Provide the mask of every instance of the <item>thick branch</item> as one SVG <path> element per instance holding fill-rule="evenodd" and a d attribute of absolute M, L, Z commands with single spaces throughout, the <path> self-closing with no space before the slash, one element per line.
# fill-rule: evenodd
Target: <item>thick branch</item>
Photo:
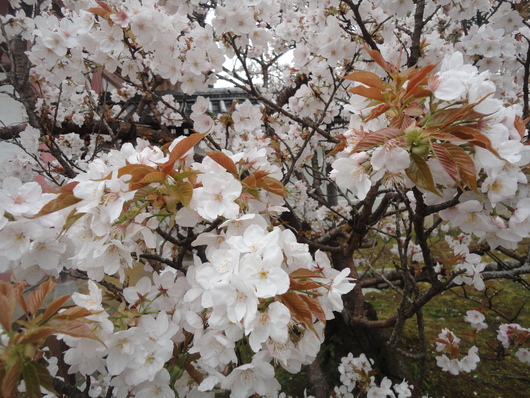
<path fill-rule="evenodd" d="M 18 137 L 21 132 L 24 131 L 27 126 L 27 123 L 20 123 L 22 124 L 14 125 L 10 126 L 0 127 L 0 139 L 3 140 L 7 140 Z"/>
<path fill-rule="evenodd" d="M 355 5 L 352 0 L 343 0 L 351 9 L 354 14 L 355 21 L 356 21 L 360 29 L 363 38 L 372 50 L 378 50 L 378 47 L 372 36 L 368 31 L 365 25 L 359 10 L 360 3 Z"/>
<path fill-rule="evenodd" d="M 422 30 L 424 26 L 424 21 L 423 21 L 425 6 L 425 0 L 416 0 L 416 7 L 414 17 L 414 30 L 411 38 L 412 40 L 410 54 L 407 65 L 408 67 L 412 67 L 417 64 L 421 52 L 420 47 Z"/>
<path fill-rule="evenodd" d="M 530 108 L 529 99 L 530 95 L 529 91 L 530 75 L 530 41 L 527 41 L 528 46 L 526 58 L 524 65 L 523 91 L 523 119 L 526 120 L 530 115 Z"/>

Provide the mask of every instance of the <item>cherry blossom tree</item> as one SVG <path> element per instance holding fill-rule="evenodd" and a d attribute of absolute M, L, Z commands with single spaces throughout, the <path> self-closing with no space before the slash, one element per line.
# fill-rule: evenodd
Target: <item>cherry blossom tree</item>
<path fill-rule="evenodd" d="M 0 283 L 0 375 L 2 395 L 11 397 L 17 389 L 34 398 L 42 395 L 144 397 L 209 396 L 226 389 L 232 397 L 275 396 L 282 393 L 276 370 L 298 373 L 306 365 L 314 396 L 420 397 L 427 355 L 436 355 L 439 368 L 454 375 L 479 368 L 481 353 L 447 328 L 441 330 L 432 354 L 425 339 L 423 307 L 435 297 L 459 285 L 483 291 L 488 280 L 502 278 L 520 280 L 530 272 L 530 254 L 523 243 L 530 233 L 529 147 L 526 126 L 529 115 L 530 44 L 529 5 L 524 1 L 486 0 L 359 0 L 189 0 L 175 1 L 153 0 L 10 0 L 1 19 L 2 91 L 24 107 L 26 123 L 0 127 L 0 136 L 18 146 L 0 173 L 0 271 L 11 276 L 12 283 Z M 418 377 L 406 381 L 377 372 L 370 354 L 344 357 L 339 367 L 341 385 L 328 386 L 317 359 L 327 323 L 334 318 L 350 331 L 391 330 L 378 344 L 419 363 Z M 392 315 L 378 319 L 365 299 L 363 289 L 383 285 L 396 291 L 400 298 Z M 518 346 L 517 359 L 529 363 L 530 331 L 512 321 L 498 327 L 499 346 Z M 247 98 L 216 114 L 206 92 L 221 82 Z M 404 352 L 400 344 L 406 325 L 415 323 L 419 342 L 412 352 Z M 471 306 L 465 319 L 475 334 L 489 327 L 482 312 Z M 79 291 L 49 300 L 56 283 L 76 281 Z M 486 264 L 483 253 L 501 253 L 504 269 Z M 48 348 L 53 335 L 61 349 Z M 443 240 L 443 256 L 433 245 Z"/>

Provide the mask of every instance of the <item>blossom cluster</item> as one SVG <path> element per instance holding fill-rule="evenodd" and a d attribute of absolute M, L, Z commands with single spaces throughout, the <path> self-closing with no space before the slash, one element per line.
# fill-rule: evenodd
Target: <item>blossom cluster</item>
<path fill-rule="evenodd" d="M 366 396 L 371 398 L 382 397 L 389 397 L 406 398 L 412 395 L 413 386 L 412 386 L 404 380 L 400 383 L 394 383 L 385 376 L 378 385 L 375 378 L 376 372 L 372 367 L 374 360 L 367 358 L 364 353 L 355 358 L 351 352 L 347 356 L 342 358 L 339 367 L 340 379 L 343 384 L 334 388 L 336 397 L 353 398 L 358 390 L 366 392 Z"/>
<path fill-rule="evenodd" d="M 12 94 L 32 112 L 29 125 L 12 141 L 21 147 L 0 173 L 0 272 L 10 272 L 13 278 L 37 285 L 45 276 L 87 279 L 88 294 L 73 294 L 75 304 L 100 313 L 89 317 L 97 340 L 62 336 L 69 348 L 64 359 L 72 372 L 84 375 L 94 397 L 110 390 L 122 397 L 212 395 L 215 388 L 231 389 L 232 396 L 275 395 L 280 387 L 275 377 L 275 364 L 295 373 L 315 359 L 322 341 L 325 322 L 343 309 L 342 296 L 354 289 L 349 267 L 334 269 L 324 248 L 340 257 L 346 246 L 362 245 L 365 232 L 376 227 L 405 272 L 412 265 L 429 262 L 425 247 L 411 239 L 427 210 L 439 217 L 434 224 L 458 230 L 459 236 L 445 236 L 452 253 L 435 265 L 432 281 L 484 288 L 484 261 L 468 247 L 472 240 L 514 250 L 530 233 L 529 147 L 526 142 L 521 82 L 528 81 L 527 45 L 530 38 L 525 5 L 487 0 L 391 0 L 340 1 L 268 0 L 181 1 L 135 0 L 63 0 L 60 7 L 50 1 L 10 0 L 10 15 L 0 16 L 0 43 L 6 55 L 27 57 L 29 86 L 28 92 Z M 350 398 L 356 388 L 372 396 L 411 396 L 411 386 L 384 378 L 377 384 L 370 359 L 350 356 L 341 365 L 342 384 L 334 394 Z M 124 122 L 135 128 L 143 111 L 153 116 L 162 131 L 183 127 L 195 133 L 158 147 L 145 140 L 118 145 Z M 244 101 L 214 115 L 208 99 L 200 95 L 187 113 L 188 97 L 221 81 L 233 85 L 261 103 Z M 473 370 L 479 357 L 475 346 L 460 360 L 459 339 L 446 328 L 439 336 L 440 366 L 453 374 Z M 527 330 L 512 324 L 498 330 L 504 346 L 526 342 Z M 470 311 L 466 318 L 477 331 L 486 327 L 480 312 Z M 5 82 L 15 78 L 22 62 L 12 65 Z M 184 98 L 178 101 L 165 90 L 180 90 Z M 99 132 L 86 139 L 71 130 Z M 528 363 L 528 350 L 522 347 L 517 355 Z M 363 228 L 354 228 L 362 209 Z M 370 261 L 354 259 L 352 269 Z"/>
<path fill-rule="evenodd" d="M 173 356 L 174 346 L 186 344 L 181 356 L 198 354 L 192 365 L 205 374 L 204 381 L 192 387 L 206 392 L 219 385 L 232 391 L 235 397 L 270 393 L 279 389 L 270 361 L 275 360 L 291 372 L 298 372 L 302 365 L 311 363 L 318 352 L 325 321 L 343 308 L 341 296 L 353 289 L 348 268 L 340 272 L 331 267 L 328 257 L 320 251 L 311 257 L 307 245 L 298 243 L 290 230 L 269 226 L 268 216 L 282 210 L 266 204 L 276 195 L 265 190 L 255 198 L 243 192 L 244 185 L 211 157 L 205 157 L 201 163 L 194 163 L 191 148 L 178 157 L 178 168 L 194 178 L 195 186 L 187 182 L 193 192 L 186 206 L 173 213 L 162 212 L 173 207 L 167 199 L 163 208 L 148 196 L 141 196 L 131 183 L 137 170 L 150 170 L 169 160 L 186 140 L 181 138 L 169 146 L 169 155 L 139 139 L 137 146 L 123 145 L 120 151 L 112 151 L 88 165 L 88 172 L 80 174 L 59 193 L 44 193 L 37 182 L 22 183 L 12 176 L 4 179 L 1 204 L 11 219 L 3 218 L 1 251 L 3 271 L 11 270 L 19 278 L 36 284 L 44 275 L 58 276 L 65 269 L 86 273 L 90 279 L 88 295 L 74 294 L 76 304 L 101 313 L 90 317 L 98 341 L 65 336 L 64 340 L 71 348 L 64 354 L 71 371 L 92 376 L 96 371 L 120 395 L 134 391 L 137 397 L 159 388 L 169 391 L 166 364 Z M 173 244 L 161 241 L 153 231 L 165 226 L 171 217 L 179 226 L 198 230 L 192 246 L 203 249 L 203 260 L 196 256 L 183 272 L 169 267 L 143 277 L 123 290 L 124 306 L 114 314 L 103 309 L 101 288 L 94 281 L 102 281 L 107 275 L 116 275 L 122 283 L 133 268 L 142 267 L 138 262 L 142 254 L 171 254 Z M 150 192 L 183 188 L 184 180 L 175 178 L 153 183 Z M 238 162 L 245 156 L 225 154 L 226 158 L 243 165 L 248 172 L 253 172 L 250 162 Z M 219 219 L 225 220 L 216 230 L 204 230 L 204 225 Z M 252 385 L 245 382 L 251 374 L 255 381 Z M 249 361 L 241 363 L 241 351 Z M 121 316 L 127 316 L 130 320 L 124 323 Z M 140 189 L 150 188 L 147 181 Z M 244 351 L 242 344 L 251 349 Z"/>
<path fill-rule="evenodd" d="M 470 347 L 466 355 L 461 357 L 460 345 L 461 341 L 450 329 L 444 328 L 438 336 L 436 340 L 436 351 L 443 353 L 436 357 L 437 365 L 444 371 L 457 375 L 461 372 L 470 372 L 476 369 L 480 358 L 478 354 L 478 347 L 474 345 Z M 497 339 L 504 348 L 508 348 L 513 345 L 519 347 L 515 355 L 522 363 L 530 363 L 530 352 L 527 347 L 530 341 L 530 330 L 522 327 L 517 324 L 501 324 L 498 329 Z M 478 331 L 488 328 L 484 314 L 477 310 L 469 310 L 466 314 L 465 321 L 469 323 L 474 330 L 469 336 L 475 337 Z"/>
<path fill-rule="evenodd" d="M 528 363 L 530 364 L 530 350 L 524 346 L 529 346 L 530 340 L 530 329 L 524 328 L 517 324 L 502 324 L 499 328 L 497 338 L 504 348 L 508 348 L 512 345 L 520 347 L 515 355 L 521 362 Z"/>
<path fill-rule="evenodd" d="M 478 347 L 472 346 L 467 353 L 462 359 L 458 359 L 460 352 L 459 347 L 460 339 L 452 332 L 448 329 L 444 328 L 436 341 L 436 350 L 444 353 L 441 355 L 436 357 L 437 364 L 441 369 L 454 375 L 457 375 L 461 372 L 470 372 L 475 369 L 480 359 L 478 355 Z M 451 356 L 449 357 L 445 354 L 447 353 Z"/>

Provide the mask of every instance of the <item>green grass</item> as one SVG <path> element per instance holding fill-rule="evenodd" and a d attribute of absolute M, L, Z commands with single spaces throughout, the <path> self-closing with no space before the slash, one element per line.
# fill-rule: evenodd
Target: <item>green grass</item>
<path fill-rule="evenodd" d="M 446 292 L 435 298 L 424 307 L 425 331 L 428 349 L 427 364 L 427 375 L 423 385 L 423 394 L 427 394 L 431 397 L 472 397 L 491 398 L 504 397 L 508 398 L 528 396 L 530 392 L 530 366 L 519 361 L 514 355 L 517 349 L 513 347 L 503 352 L 495 352 L 499 347 L 496 337 L 498 326 L 502 323 L 509 323 L 504 317 L 511 319 L 521 310 L 517 318 L 513 322 L 525 327 L 530 326 L 530 292 L 519 283 L 503 280 L 486 282 L 486 290 L 479 292 L 469 287 L 453 289 L 461 296 L 465 293 L 470 299 L 463 298 L 451 292 Z M 476 370 L 468 374 L 464 373 L 454 376 L 439 369 L 436 364 L 435 339 L 444 327 L 450 328 L 461 340 L 461 349 L 464 353 L 473 345 L 478 345 L 481 359 Z M 380 318 L 393 313 L 400 298 L 394 292 L 387 290 L 380 293 L 372 293 L 367 295 L 366 299 L 372 302 Z M 464 321 L 467 309 L 482 309 L 490 327 L 479 332 L 475 338 L 465 334 L 472 331 L 469 324 Z M 403 348 L 414 347 L 418 343 L 415 320 L 411 319 L 407 323 L 404 336 Z M 496 311 L 487 309 L 482 305 L 488 305 L 491 300 Z M 412 372 L 417 372 L 417 367 Z"/>

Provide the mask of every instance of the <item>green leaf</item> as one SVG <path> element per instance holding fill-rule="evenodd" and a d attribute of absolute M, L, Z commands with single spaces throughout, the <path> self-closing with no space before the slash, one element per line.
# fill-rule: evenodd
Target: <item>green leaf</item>
<path fill-rule="evenodd" d="M 58 395 L 54 388 L 53 383 L 53 379 L 50 374 L 46 367 L 42 364 L 35 362 L 34 361 L 34 366 L 36 371 L 39 382 L 39 384 L 51 393 Z"/>
<path fill-rule="evenodd" d="M 164 183 L 166 180 L 167 176 L 168 175 L 162 172 L 155 171 L 146 175 L 139 181 L 138 180 L 138 184 L 143 184 L 160 183 Z"/>
<path fill-rule="evenodd" d="M 87 213 L 77 213 L 76 209 L 74 208 L 69 214 L 65 222 L 65 224 L 62 231 L 66 231 L 70 229 L 75 223 L 79 219 Z"/>
<path fill-rule="evenodd" d="M 177 192 L 177 197 L 182 204 L 187 207 L 190 203 L 193 195 L 193 185 L 188 181 L 179 181 L 176 186 Z"/>
<path fill-rule="evenodd" d="M 432 174 L 427 164 L 423 158 L 417 154 L 411 153 L 410 156 L 410 163 L 409 167 L 405 170 L 408 177 L 419 187 L 426 190 L 434 193 L 437 195 L 441 196 L 435 186 Z"/>
<path fill-rule="evenodd" d="M 34 362 L 25 362 L 22 369 L 22 374 L 24 381 L 26 389 L 25 395 L 29 398 L 41 398 L 42 396 L 40 390 L 40 386 L 38 374 L 35 366 Z"/>

